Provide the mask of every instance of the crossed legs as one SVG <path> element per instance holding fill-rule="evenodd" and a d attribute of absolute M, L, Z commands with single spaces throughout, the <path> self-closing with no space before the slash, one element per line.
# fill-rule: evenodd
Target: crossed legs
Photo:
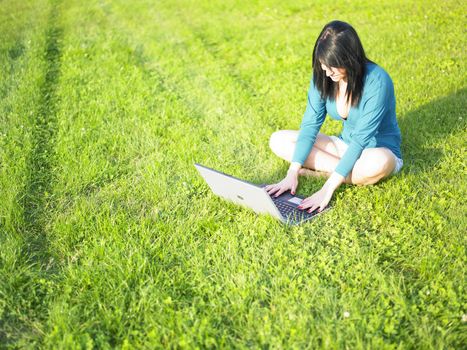
<path fill-rule="evenodd" d="M 347 177 L 345 182 L 360 185 L 367 185 L 374 184 L 392 173 L 396 165 L 395 157 L 391 151 L 384 147 L 364 149 L 361 156 L 356 162 L 352 171 Z M 313 174 L 309 169 L 320 172 L 324 175 L 328 175 L 332 173 L 339 162 L 345 151 L 341 146 L 330 137 L 324 134 L 319 133 L 312 149 L 304 164 L 300 174 L 304 175 Z M 280 130 L 272 134 L 270 140 L 270 148 L 275 154 L 286 161 L 291 162 L 298 136 L 298 131 L 292 130 Z"/>

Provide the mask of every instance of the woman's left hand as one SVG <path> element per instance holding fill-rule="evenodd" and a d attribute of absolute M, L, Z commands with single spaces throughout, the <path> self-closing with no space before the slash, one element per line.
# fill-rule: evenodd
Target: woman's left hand
<path fill-rule="evenodd" d="M 335 172 L 333 172 L 328 179 L 322 188 L 311 196 L 304 199 L 298 207 L 300 209 L 307 209 L 311 213 L 317 209 L 320 211 L 324 210 L 330 201 L 335 190 L 345 181 L 345 177 Z"/>
<path fill-rule="evenodd" d="M 298 207 L 298 208 L 303 210 L 307 209 L 310 213 L 318 209 L 319 212 L 326 208 L 332 197 L 334 190 L 325 185 L 318 191 L 311 196 L 304 199 Z"/>

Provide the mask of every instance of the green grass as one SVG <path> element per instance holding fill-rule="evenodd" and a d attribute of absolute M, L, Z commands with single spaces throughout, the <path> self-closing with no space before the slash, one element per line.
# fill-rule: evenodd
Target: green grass
<path fill-rule="evenodd" d="M 460 349 L 467 345 L 466 250 L 466 70 L 465 5 L 457 1 L 436 2 L 412 1 L 353 2 L 149 1 L 5 0 L 0 3 L 0 249 L 0 348 L 217 348 Z M 358 30 L 369 57 L 388 70 L 395 84 L 398 117 L 403 137 L 404 168 L 400 174 L 372 187 L 342 186 L 334 196 L 334 209 L 310 223 L 297 227 L 286 227 L 272 219 L 226 203 L 212 194 L 192 166 L 195 161 L 260 184 L 281 180 L 288 166 L 268 149 L 269 134 L 279 129 L 298 129 L 302 116 L 311 70 L 311 49 L 322 25 L 336 18 L 350 22 Z M 324 179 L 301 179 L 299 194 L 308 195 L 320 188 Z M 339 133 L 339 124 L 326 121 L 323 132 Z"/>

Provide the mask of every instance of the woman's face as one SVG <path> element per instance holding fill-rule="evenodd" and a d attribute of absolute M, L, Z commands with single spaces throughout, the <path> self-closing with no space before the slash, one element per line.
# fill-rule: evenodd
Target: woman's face
<path fill-rule="evenodd" d="M 337 82 L 342 81 L 340 80 L 346 81 L 346 72 L 345 68 L 341 68 L 327 67 L 326 65 L 322 64 L 321 63 L 321 67 L 325 72 L 327 77 L 328 77 L 335 82 Z"/>

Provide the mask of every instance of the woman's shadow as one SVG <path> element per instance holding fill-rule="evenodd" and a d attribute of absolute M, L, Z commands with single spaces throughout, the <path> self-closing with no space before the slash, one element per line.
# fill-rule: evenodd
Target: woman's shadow
<path fill-rule="evenodd" d="M 439 98 L 401 116 L 398 120 L 402 135 L 402 154 L 404 162 L 404 166 L 403 171 L 411 173 L 425 172 L 425 171 L 433 168 L 444 156 L 442 146 L 452 134 L 454 136 L 461 132 L 466 132 L 467 89 L 463 88 L 447 96 Z"/>

